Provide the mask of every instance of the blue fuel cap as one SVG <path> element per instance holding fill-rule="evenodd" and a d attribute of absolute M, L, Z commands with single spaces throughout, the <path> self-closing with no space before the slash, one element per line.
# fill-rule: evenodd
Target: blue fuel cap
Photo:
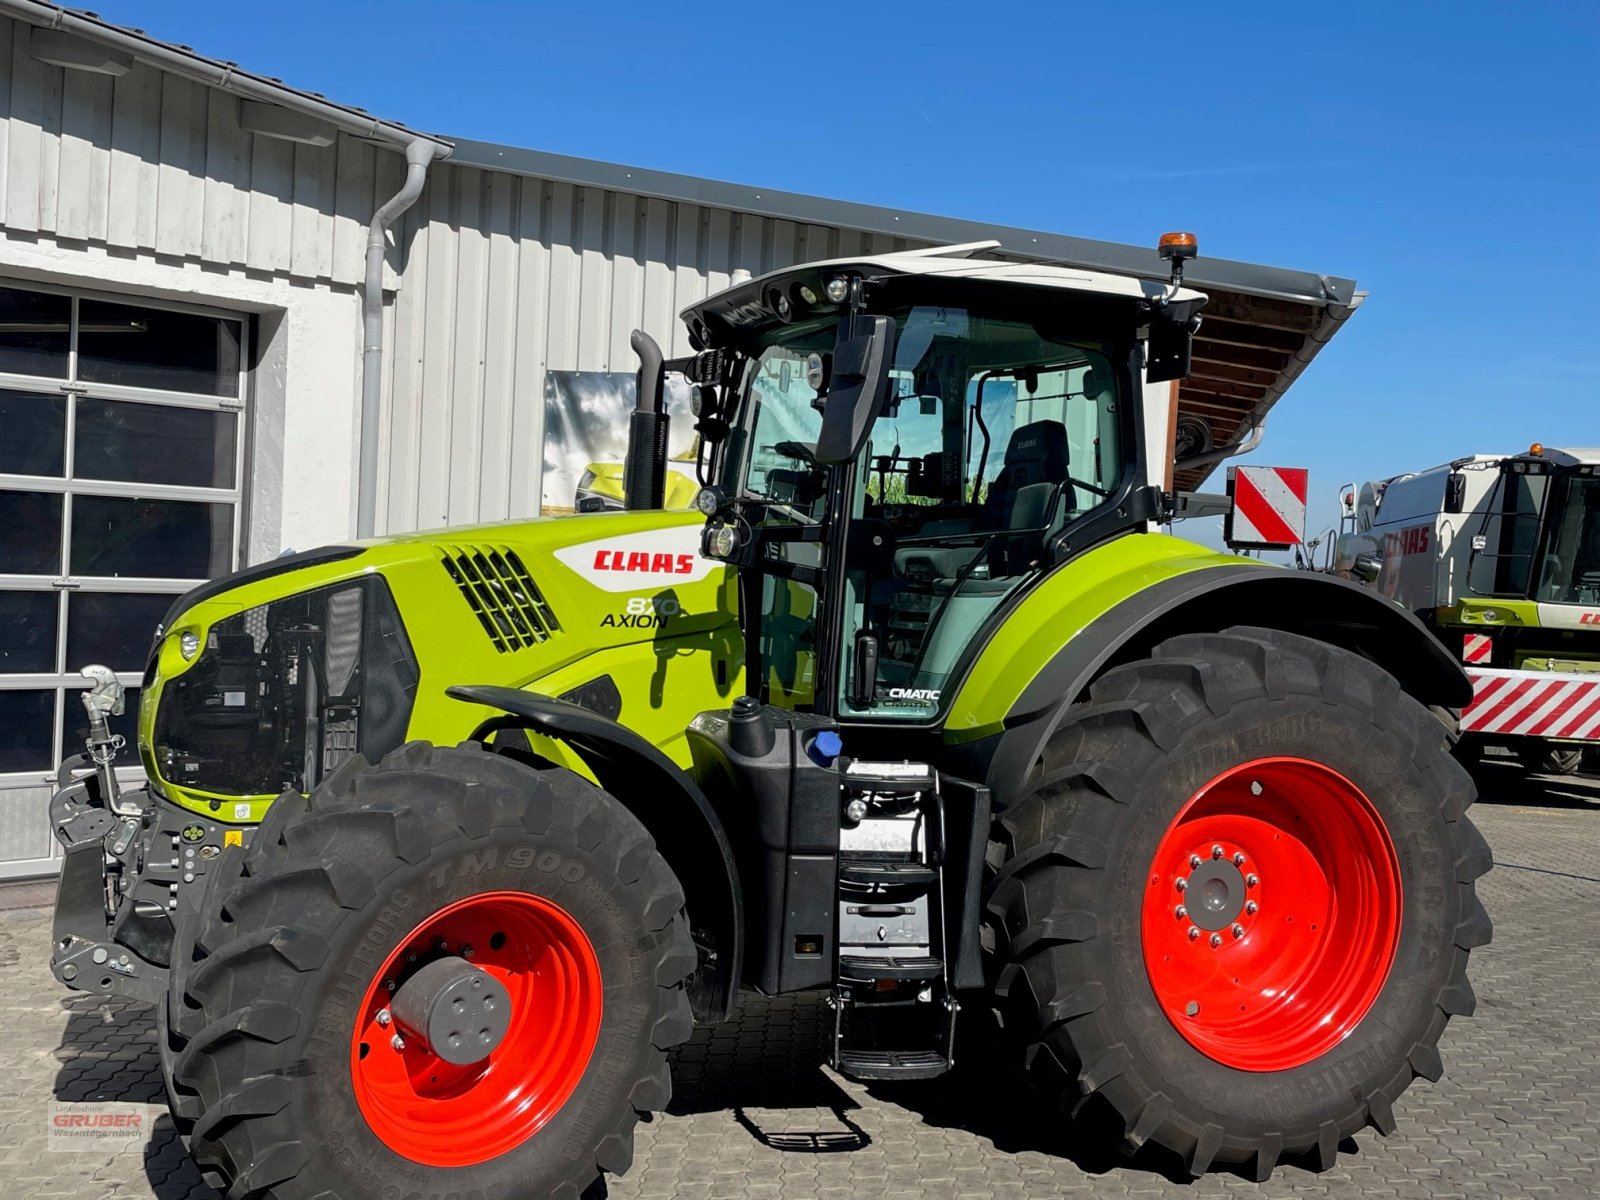
<path fill-rule="evenodd" d="M 830 765 L 842 752 L 842 741 L 837 731 L 825 730 L 816 735 L 810 747 L 810 756 L 821 765 Z"/>

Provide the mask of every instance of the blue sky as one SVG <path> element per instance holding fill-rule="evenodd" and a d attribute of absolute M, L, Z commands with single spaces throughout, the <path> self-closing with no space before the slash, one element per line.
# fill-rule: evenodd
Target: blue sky
<path fill-rule="evenodd" d="M 1147 245 L 1164 229 L 1196 230 L 1203 253 L 1356 278 L 1371 298 L 1278 406 L 1257 461 L 1310 467 L 1315 520 L 1331 521 L 1338 484 L 1431 465 L 1469 451 L 1523 450 L 1528 443 L 1600 445 L 1600 339 L 1591 280 L 1600 266 L 1600 3 L 1348 3 L 1340 5 L 1140 3 L 740 5 L 315 3 L 293 0 L 244 7 L 197 0 L 99 0 L 103 16 L 430 131 L 933 213 Z"/>

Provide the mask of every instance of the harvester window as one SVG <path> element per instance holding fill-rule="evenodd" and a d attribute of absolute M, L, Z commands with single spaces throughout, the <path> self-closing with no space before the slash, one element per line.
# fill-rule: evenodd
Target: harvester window
<path fill-rule="evenodd" d="M 1600 478 L 1571 477 L 1552 502 L 1549 523 L 1548 546 L 1535 599 L 1548 603 L 1600 604 Z"/>

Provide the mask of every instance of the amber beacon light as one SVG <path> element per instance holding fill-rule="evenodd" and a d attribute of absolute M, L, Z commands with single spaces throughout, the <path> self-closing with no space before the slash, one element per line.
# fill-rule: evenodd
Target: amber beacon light
<path fill-rule="evenodd" d="M 1198 245 L 1196 235 L 1190 232 L 1168 232 L 1161 235 L 1158 241 L 1158 253 L 1161 258 L 1171 262 L 1172 280 L 1173 285 L 1181 283 L 1185 261 L 1197 257 Z"/>

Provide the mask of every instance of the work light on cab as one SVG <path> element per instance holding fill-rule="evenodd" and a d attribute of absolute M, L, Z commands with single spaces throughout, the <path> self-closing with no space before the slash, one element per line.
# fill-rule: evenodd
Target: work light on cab
<path fill-rule="evenodd" d="M 1171 263 L 1171 282 L 1176 285 L 1182 282 L 1185 261 L 1197 257 L 1198 247 L 1196 235 L 1191 232 L 1168 232 L 1161 235 L 1158 241 L 1158 253 L 1160 258 Z"/>

